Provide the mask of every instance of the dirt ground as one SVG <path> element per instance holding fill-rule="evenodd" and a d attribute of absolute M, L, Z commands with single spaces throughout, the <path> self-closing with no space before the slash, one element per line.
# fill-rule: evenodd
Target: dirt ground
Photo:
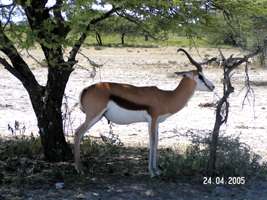
<path fill-rule="evenodd" d="M 265 182 L 259 182 L 243 186 L 206 186 L 187 183 L 176 183 L 153 180 L 150 181 L 141 177 L 133 178 L 121 177 L 115 181 L 112 177 L 110 181 L 106 178 L 98 180 L 88 180 L 88 184 L 81 186 L 78 184 L 70 186 L 66 185 L 64 189 L 57 189 L 52 185 L 46 185 L 38 188 L 0 188 L 1 193 L 0 198 L 2 200 L 22 199 L 35 200 L 35 199 L 42 200 L 52 200 L 56 199 L 65 200 L 81 199 L 92 200 L 123 200 L 127 199 L 132 200 L 189 200 L 198 200 L 202 199 L 213 200 L 251 200 L 255 199 L 260 200 L 266 200 L 267 192 L 267 186 Z"/>
<path fill-rule="evenodd" d="M 7 193 L 15 193 L 12 197 L 16 196 L 22 199 L 225 199 L 263 199 L 267 198 L 267 183 L 263 181 L 252 181 L 244 186 L 229 186 L 193 184 L 181 182 L 167 182 L 163 180 L 151 180 L 146 176 L 135 176 L 133 177 L 106 177 L 95 180 L 88 180 L 88 184 L 75 187 L 74 184 L 66 185 L 64 189 L 55 189 L 54 185 L 46 185 L 36 188 L 9 188 L 1 187 L 0 198 L 6 199 Z M 79 67 L 72 73 L 66 89 L 68 108 L 72 107 L 78 100 L 79 92 L 85 87 L 99 81 L 107 81 L 127 83 L 141 86 L 154 85 L 162 89 L 170 90 L 176 87 L 180 79 L 174 76 L 172 72 L 183 70 L 192 69 L 186 57 L 182 54 L 176 53 L 176 48 L 172 47 L 160 48 L 110 48 L 96 49 L 92 47 L 81 51 L 98 64 L 104 64 L 101 68 L 97 69 L 96 76 L 92 78 L 92 70 L 86 58 L 79 54 Z M 242 103 L 245 93 L 243 89 L 245 77 L 242 66 L 233 76 L 235 91 L 230 100 L 230 114 L 228 122 L 222 129 L 225 135 L 239 136 L 241 141 L 249 145 L 253 151 L 262 156 L 263 160 L 267 160 L 267 137 L 266 133 L 267 123 L 266 101 L 267 97 L 267 71 L 251 64 L 249 70 L 255 97 L 255 102 L 250 97 L 250 104 L 247 100 L 242 108 Z M 160 125 L 159 134 L 159 147 L 174 147 L 187 144 L 189 141 L 186 135 L 189 129 L 201 134 L 208 134 L 213 127 L 215 118 L 215 108 L 200 106 L 207 103 L 215 103 L 222 92 L 222 70 L 209 66 L 205 71 L 206 75 L 213 81 L 216 87 L 216 92 L 196 92 L 186 107 L 181 111 L 168 119 Z M 36 120 L 27 94 L 20 83 L 0 66 L 0 137 L 12 136 L 7 124 L 13 127 L 16 120 L 20 127 L 16 134 L 18 135 L 25 131 L 25 134 L 37 134 Z M 147 146 L 148 138 L 147 125 L 141 123 L 121 126 L 113 125 L 113 132 L 119 135 L 120 140 L 127 146 Z M 47 68 L 41 67 L 24 52 L 22 52 L 27 62 L 31 63 L 31 67 L 38 80 L 44 84 L 46 80 Z M 84 117 L 77 107 L 71 114 L 71 118 L 66 129 L 70 136 L 74 129 L 83 121 Z M 110 129 L 104 118 L 90 130 L 90 135 L 97 137 L 101 134 L 108 135 Z M 218 55 L 217 49 L 198 49 L 202 58 Z M 223 52 L 227 55 L 242 55 L 238 50 L 224 49 Z M 43 57 L 39 50 L 32 50 L 31 54 L 41 61 Z M 200 60 L 198 52 L 193 49 L 191 51 L 196 59 Z"/>

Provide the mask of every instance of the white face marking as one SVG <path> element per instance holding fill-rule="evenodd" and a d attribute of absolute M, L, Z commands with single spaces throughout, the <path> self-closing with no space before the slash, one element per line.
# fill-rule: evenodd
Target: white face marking
<path fill-rule="evenodd" d="M 190 72 L 184 72 L 183 75 L 184 76 L 189 78 L 193 80 L 194 80 L 194 76 L 192 71 L 188 71 Z"/>
<path fill-rule="evenodd" d="M 104 115 L 105 115 L 106 118 L 112 122 L 118 124 L 127 124 L 139 122 L 148 122 L 152 119 L 146 111 L 132 110 L 130 110 L 123 108 L 119 106 L 114 102 L 113 101 L 109 101 L 107 106 L 107 110 Z"/>
<path fill-rule="evenodd" d="M 186 72 L 175 72 L 178 76 L 183 75 L 181 76 L 187 77 L 195 81 L 196 83 L 196 90 L 201 91 L 213 91 L 215 87 L 212 82 L 205 77 L 203 73 L 204 72 L 198 72 L 198 74 L 194 76 L 193 72 L 192 71 L 188 71 Z"/>
<path fill-rule="evenodd" d="M 206 78 L 202 72 L 199 72 L 199 75 L 196 75 L 194 78 L 194 79 L 196 82 L 196 90 L 201 91 L 211 91 L 209 92 L 213 91 L 214 87 L 215 87 L 211 81 Z M 203 78 L 202 80 L 200 77 L 200 76 Z"/>

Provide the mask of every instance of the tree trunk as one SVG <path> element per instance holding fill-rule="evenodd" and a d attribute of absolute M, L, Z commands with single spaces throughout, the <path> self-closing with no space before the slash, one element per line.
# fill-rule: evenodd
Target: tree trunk
<path fill-rule="evenodd" d="M 261 66 L 264 66 L 262 67 L 267 68 L 267 38 L 265 38 L 263 42 L 263 46 L 262 53 L 260 55 L 260 62 Z"/>
<path fill-rule="evenodd" d="M 218 143 L 220 128 L 222 124 L 227 122 L 228 118 L 229 110 L 229 104 L 228 99 L 230 95 L 230 94 L 234 92 L 234 87 L 232 86 L 231 79 L 231 75 L 232 71 L 238 67 L 240 65 L 245 62 L 247 63 L 249 58 L 253 57 L 259 53 L 261 49 L 257 49 L 255 52 L 247 55 L 242 58 L 235 58 L 231 56 L 229 58 L 225 59 L 225 58 L 220 50 L 220 53 L 222 57 L 222 64 L 224 72 L 223 92 L 223 96 L 219 101 L 216 110 L 216 119 L 214 127 L 212 134 L 212 138 L 210 144 L 210 148 L 208 164 L 207 171 L 208 169 L 208 175 L 213 177 L 216 176 L 216 155 L 218 144 Z"/>
<path fill-rule="evenodd" d="M 122 9 L 122 7 L 115 7 L 99 16 L 92 19 L 88 22 L 85 30 L 81 32 L 79 39 L 75 43 L 69 53 L 68 61 L 64 62 L 63 47 L 67 36 L 70 30 L 69 24 L 62 15 L 62 10 L 64 3 L 62 0 L 57 1 L 51 10 L 46 7 L 46 1 L 43 0 L 39 1 L 35 0 L 27 1 L 14 1 L 14 6 L 19 6 L 24 10 L 23 15 L 28 18 L 27 24 L 32 32 L 28 34 L 35 33 L 34 42 L 40 45 L 44 53 L 48 66 L 48 78 L 46 86 L 40 85 L 33 74 L 28 65 L 21 56 L 13 43 L 6 34 L 7 29 L 4 28 L 3 24 L 0 19 L 0 51 L 4 53 L 10 60 L 11 64 L 4 58 L 0 57 L 0 63 L 13 75 L 20 80 L 27 91 L 30 97 L 33 108 L 37 118 L 40 135 L 45 157 L 48 161 L 57 161 L 68 160 L 71 156 L 71 150 L 65 139 L 64 135 L 61 111 L 62 101 L 66 84 L 73 69 L 73 65 L 77 63 L 76 56 L 92 27 L 101 21 L 111 17 L 113 13 Z M 100 35 L 98 35 L 99 42 L 102 43 Z M 9 14 L 12 14 L 13 4 Z M 7 20 L 6 26 L 12 20 Z"/>
<path fill-rule="evenodd" d="M 99 46 L 102 46 L 103 45 L 102 40 L 100 33 L 96 31 L 96 40 Z"/>
<path fill-rule="evenodd" d="M 216 159 L 218 142 L 219 136 L 220 128 L 223 122 L 221 114 L 223 102 L 225 101 L 221 100 L 218 104 L 216 111 L 216 119 L 212 133 L 212 134 L 209 151 L 208 169 L 208 175 L 212 177 L 215 176 L 216 176 Z"/>
<path fill-rule="evenodd" d="M 121 45 L 124 45 L 125 43 L 125 39 L 124 41 L 125 35 L 125 33 L 122 33 L 121 36 Z"/>
<path fill-rule="evenodd" d="M 63 128 L 62 116 L 61 109 L 62 101 L 65 89 L 71 70 L 66 70 L 61 68 L 51 67 L 50 66 L 49 71 L 47 85 L 42 94 L 38 94 L 30 92 L 31 101 L 37 118 L 40 136 L 44 154 L 46 160 L 53 162 L 70 160 L 72 157 L 72 152 L 70 147 L 67 143 L 65 139 Z"/>
<path fill-rule="evenodd" d="M 148 35 L 146 33 L 145 37 L 145 41 L 148 41 L 149 39 Z"/>
<path fill-rule="evenodd" d="M 38 124 L 39 130 L 40 135 L 43 148 L 44 155 L 46 160 L 53 162 L 70 160 L 72 158 L 72 154 L 71 149 L 67 143 L 64 135 L 62 121 L 61 108 L 57 106 L 51 100 L 51 102 L 38 111 L 36 111 L 36 115 L 38 120 Z"/>
<path fill-rule="evenodd" d="M 43 48 L 47 60 L 50 59 L 48 71 L 48 78 L 46 86 L 41 86 L 37 81 L 27 64 L 19 54 L 14 46 L 4 34 L 0 30 L 0 40 L 5 46 L 0 46 L 0 50 L 6 54 L 10 59 L 12 66 L 5 59 L 0 57 L 0 63 L 4 65 L 7 70 L 22 82 L 30 97 L 33 108 L 37 118 L 41 141 L 42 142 L 45 158 L 50 161 L 60 161 L 69 159 L 72 153 L 70 148 L 66 142 L 64 137 L 62 121 L 61 110 L 62 101 L 66 84 L 72 70 L 72 66 L 64 62 L 61 48 L 53 49 Z"/>

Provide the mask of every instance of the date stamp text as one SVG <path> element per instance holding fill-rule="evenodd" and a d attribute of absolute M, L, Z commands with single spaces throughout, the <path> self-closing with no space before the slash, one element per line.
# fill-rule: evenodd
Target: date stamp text
<path fill-rule="evenodd" d="M 244 185 L 246 182 L 246 178 L 244 177 L 203 177 L 203 184 L 206 185 Z"/>

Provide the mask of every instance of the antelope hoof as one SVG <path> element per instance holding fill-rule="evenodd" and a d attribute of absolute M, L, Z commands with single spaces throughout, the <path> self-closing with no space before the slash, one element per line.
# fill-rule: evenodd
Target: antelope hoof
<path fill-rule="evenodd" d="M 153 170 L 155 171 L 156 176 L 160 176 L 162 174 L 161 170 L 157 169 Z"/>
<path fill-rule="evenodd" d="M 157 169 L 154 169 L 150 170 L 150 177 L 152 178 L 157 177 L 161 175 L 161 170 Z"/>

